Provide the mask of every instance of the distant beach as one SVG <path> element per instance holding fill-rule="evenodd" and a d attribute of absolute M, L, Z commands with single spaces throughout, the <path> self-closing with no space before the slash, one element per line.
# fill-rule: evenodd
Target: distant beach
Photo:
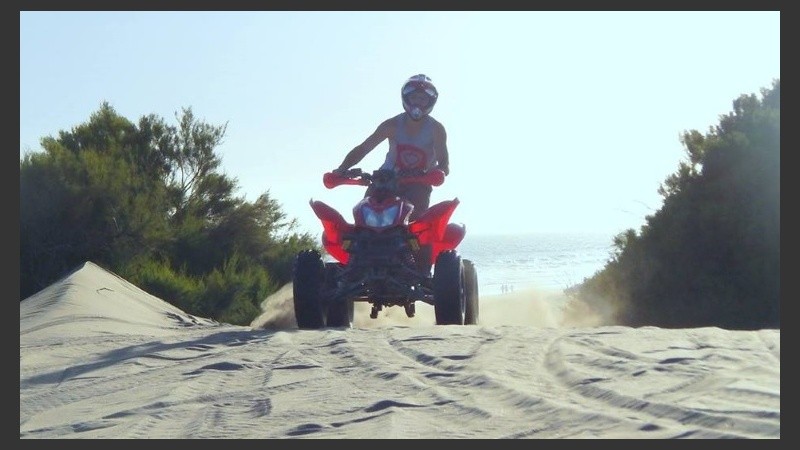
<path fill-rule="evenodd" d="M 532 233 L 505 235 L 467 235 L 458 249 L 462 257 L 473 261 L 478 271 L 479 288 L 481 295 L 496 295 L 531 289 L 561 290 L 581 282 L 603 268 L 609 259 L 613 248 L 611 235 L 588 232 L 582 233 L 570 232 L 561 233 Z"/>

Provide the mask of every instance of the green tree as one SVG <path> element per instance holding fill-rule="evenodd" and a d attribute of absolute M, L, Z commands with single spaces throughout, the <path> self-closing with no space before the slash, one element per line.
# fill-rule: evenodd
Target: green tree
<path fill-rule="evenodd" d="M 616 237 L 617 252 L 604 269 L 570 290 L 576 297 L 590 304 L 612 306 L 614 323 L 633 326 L 649 325 L 667 327 L 716 326 L 733 329 L 756 329 L 780 326 L 780 81 L 775 79 L 770 89 L 761 89 L 761 99 L 754 95 L 742 95 L 733 102 L 733 112 L 721 117 L 719 125 L 702 134 L 694 130 L 683 133 L 681 140 L 688 158 L 661 186 L 659 192 L 665 198 L 662 208 L 647 219 L 639 234 L 630 229 Z"/>
<path fill-rule="evenodd" d="M 219 172 L 221 161 L 214 151 L 224 138 L 227 125 L 213 126 L 197 120 L 189 107 L 176 114 L 177 127 L 154 115 L 142 117 L 137 125 L 118 115 L 110 105 L 104 102 L 85 124 L 41 141 L 44 152 L 25 155 L 20 162 L 20 230 L 21 300 L 36 292 L 88 259 L 116 272 L 145 289 L 195 314 L 206 313 L 243 323 L 255 313 L 264 296 L 290 280 L 293 255 L 302 248 L 317 247 L 311 235 L 294 233 L 296 219 L 289 220 L 268 191 L 251 203 L 235 195 L 238 181 Z M 215 292 L 226 298 L 213 298 Z"/>
<path fill-rule="evenodd" d="M 91 260 L 107 266 L 115 266 L 135 254 L 159 248 L 169 236 L 166 218 L 166 189 L 152 177 L 154 166 L 156 171 L 164 167 L 157 157 L 151 159 L 150 149 L 136 138 L 136 129 L 130 122 L 118 116 L 109 105 L 103 104 L 99 111 L 93 114 L 89 123 L 76 127 L 71 133 L 61 132 L 58 140 L 51 137 L 42 139 L 43 153 L 26 154 L 20 163 L 20 245 L 21 299 L 46 286 L 64 273 L 87 260 Z"/>

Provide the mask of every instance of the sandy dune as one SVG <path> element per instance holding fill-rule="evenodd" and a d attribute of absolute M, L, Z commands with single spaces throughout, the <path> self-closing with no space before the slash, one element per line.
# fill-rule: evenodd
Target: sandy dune
<path fill-rule="evenodd" d="M 71 275 L 20 303 L 20 438 L 389 438 L 780 438 L 780 330 L 734 331 L 712 328 L 672 330 L 649 327 L 592 326 L 567 320 L 559 311 L 556 293 L 526 292 L 482 298 L 480 326 L 435 326 L 428 305 L 419 305 L 417 318 L 409 319 L 401 312 L 371 320 L 366 311 L 357 310 L 356 328 L 298 331 L 291 313 L 291 290 L 289 286 L 264 301 L 265 313 L 249 327 L 234 326 L 192 316 L 89 262 Z"/>

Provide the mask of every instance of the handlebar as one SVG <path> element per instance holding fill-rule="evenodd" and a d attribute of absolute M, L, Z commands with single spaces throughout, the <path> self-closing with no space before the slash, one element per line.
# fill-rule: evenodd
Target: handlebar
<path fill-rule="evenodd" d="M 395 177 L 398 184 L 418 183 L 433 186 L 439 186 L 444 183 L 445 175 L 441 169 L 435 168 L 423 173 L 398 173 L 391 170 L 381 169 L 377 169 L 371 173 L 365 172 L 359 168 L 347 169 L 342 175 L 332 172 L 328 172 L 323 175 L 323 183 L 328 190 L 341 185 L 354 185 L 369 186 L 379 179 L 390 177 Z"/>

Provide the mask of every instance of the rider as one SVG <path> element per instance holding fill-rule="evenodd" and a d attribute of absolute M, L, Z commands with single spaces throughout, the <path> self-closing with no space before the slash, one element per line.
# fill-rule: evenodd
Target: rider
<path fill-rule="evenodd" d="M 441 169 L 447 176 L 449 172 L 449 160 L 444 126 L 429 114 L 438 100 L 438 92 L 431 79 L 423 74 L 417 74 L 406 80 L 401 89 L 402 104 L 405 111 L 382 122 L 366 140 L 352 149 L 334 172 L 340 174 L 359 162 L 380 143 L 388 138 L 389 148 L 385 160 L 380 168 L 398 171 L 415 171 L 424 172 L 434 168 Z M 429 207 L 432 186 L 423 184 L 410 183 L 400 186 L 400 195 L 408 200 L 414 207 L 410 217 L 411 221 L 415 220 Z"/>

